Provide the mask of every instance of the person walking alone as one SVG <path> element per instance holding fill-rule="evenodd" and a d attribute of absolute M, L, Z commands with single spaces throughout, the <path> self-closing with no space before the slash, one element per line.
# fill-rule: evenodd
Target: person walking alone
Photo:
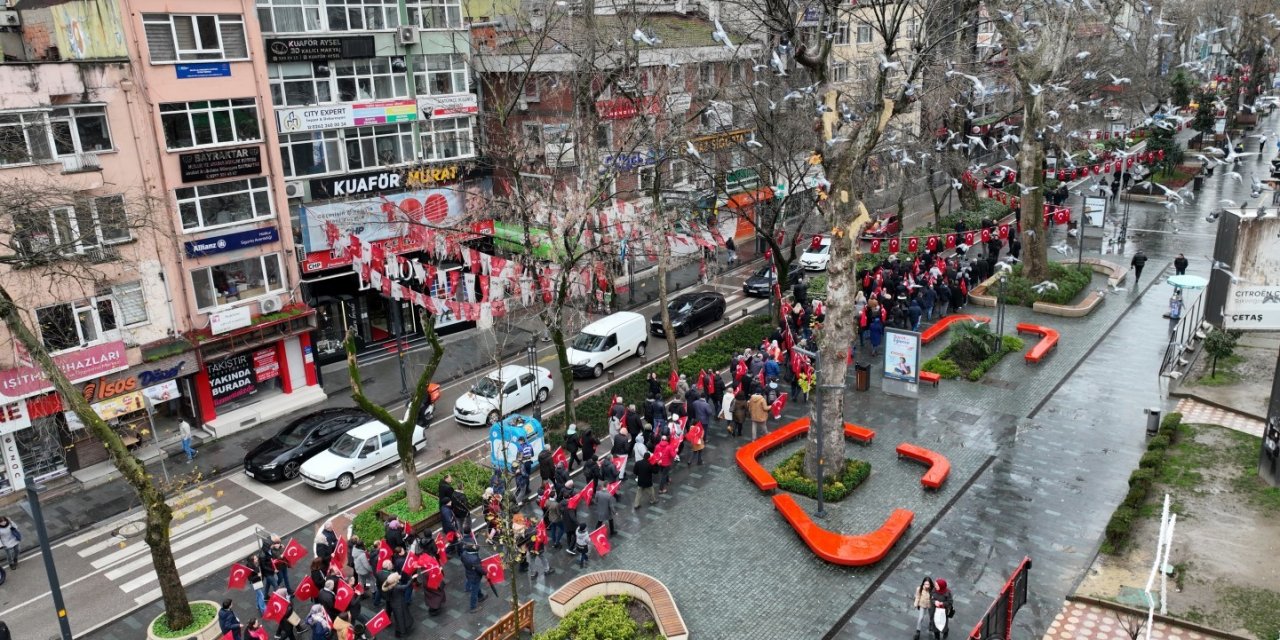
<path fill-rule="evenodd" d="M 3 546 L 7 558 L 8 568 L 12 570 L 17 568 L 19 557 L 19 546 L 22 538 L 20 532 L 7 517 L 0 516 L 0 546 Z"/>
<path fill-rule="evenodd" d="M 1176 275 L 1184 275 L 1189 265 L 1189 262 L 1183 254 L 1179 253 L 1173 263 Z"/>
<path fill-rule="evenodd" d="M 737 261 L 736 245 L 732 235 L 725 240 L 725 247 L 727 255 L 727 265 L 730 267 L 736 266 Z"/>
<path fill-rule="evenodd" d="M 932 593 L 934 590 L 934 584 L 931 577 L 926 576 L 916 591 L 913 602 L 917 612 L 917 618 L 914 639 L 919 640 L 922 632 L 927 629 L 928 622 L 932 613 Z"/>
<path fill-rule="evenodd" d="M 633 501 L 633 508 L 638 509 L 641 505 L 642 496 L 647 494 L 649 505 L 653 505 L 657 503 L 656 495 L 653 484 L 654 468 L 650 461 L 651 454 L 646 452 L 641 459 L 637 460 L 633 468 L 633 474 L 636 479 L 638 488 Z"/>
<path fill-rule="evenodd" d="M 1138 250 L 1133 257 L 1131 261 L 1131 266 L 1134 270 L 1135 278 L 1134 284 L 1136 285 L 1139 281 L 1144 267 L 1148 259 L 1142 251 L 1143 250 Z"/>
<path fill-rule="evenodd" d="M 190 424 L 185 418 L 180 420 L 179 427 L 182 448 L 187 457 L 187 462 L 191 463 L 198 452 L 192 446 L 192 429 Z"/>

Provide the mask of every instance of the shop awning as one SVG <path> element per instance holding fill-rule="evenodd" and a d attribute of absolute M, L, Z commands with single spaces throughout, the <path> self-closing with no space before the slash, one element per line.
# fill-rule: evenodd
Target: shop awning
<path fill-rule="evenodd" d="M 758 203 L 767 201 L 772 199 L 774 194 L 772 188 L 768 187 L 735 194 L 729 197 L 725 205 L 730 208 L 743 208 L 751 206 Z"/>

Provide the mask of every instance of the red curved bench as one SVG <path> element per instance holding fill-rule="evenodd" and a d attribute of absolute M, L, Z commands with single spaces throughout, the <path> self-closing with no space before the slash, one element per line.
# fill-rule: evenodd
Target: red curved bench
<path fill-rule="evenodd" d="M 1041 339 L 1024 356 L 1026 364 L 1039 363 L 1058 343 L 1060 335 L 1057 330 L 1043 326 L 1026 323 L 1020 323 L 1015 326 L 1018 333 L 1030 333 L 1040 335 Z"/>
<path fill-rule="evenodd" d="M 921 335 L 921 340 L 922 344 L 926 344 L 939 337 L 954 323 L 966 321 L 982 323 L 990 322 L 990 317 L 968 314 L 952 314 L 941 318 L 936 322 L 925 330 Z"/>
<path fill-rule="evenodd" d="M 807 433 L 810 425 L 810 417 L 801 417 L 740 447 L 735 454 L 735 459 L 739 467 L 749 479 L 763 491 L 771 491 L 777 488 L 777 482 L 768 470 L 758 463 L 758 457 L 771 450 Z M 875 434 L 873 430 L 846 422 L 844 428 L 845 436 L 868 445 L 873 441 Z"/>
<path fill-rule="evenodd" d="M 924 488 L 939 489 L 945 481 L 950 472 L 950 463 L 944 456 L 928 449 L 907 443 L 902 443 L 895 449 L 900 458 L 908 458 L 926 464 L 929 468 L 920 480 Z"/>
<path fill-rule="evenodd" d="M 895 509 L 879 529 L 862 535 L 849 535 L 833 532 L 819 527 L 789 494 L 777 494 L 772 497 L 775 508 L 793 528 L 814 554 L 826 561 L 845 566 L 865 566 L 879 562 L 905 533 L 914 518 L 914 512 L 904 509 Z"/>

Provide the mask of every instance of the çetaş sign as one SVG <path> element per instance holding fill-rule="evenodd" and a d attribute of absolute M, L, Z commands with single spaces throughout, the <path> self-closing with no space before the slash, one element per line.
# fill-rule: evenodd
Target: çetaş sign
<path fill-rule="evenodd" d="M 184 249 L 187 257 L 197 257 L 227 252 L 272 243 L 279 241 L 279 235 L 276 227 L 272 226 L 245 231 L 205 238 L 184 243 Z"/>
<path fill-rule="evenodd" d="M 229 149 L 221 149 L 179 154 L 182 183 L 187 183 L 250 175 L 260 175 L 263 170 L 261 158 L 261 148 L 256 146 Z"/>
<path fill-rule="evenodd" d="M 375 44 L 373 36 L 355 37 L 311 38 L 266 38 L 266 59 L 268 63 L 320 61 L 339 59 L 368 58 L 375 56 Z"/>

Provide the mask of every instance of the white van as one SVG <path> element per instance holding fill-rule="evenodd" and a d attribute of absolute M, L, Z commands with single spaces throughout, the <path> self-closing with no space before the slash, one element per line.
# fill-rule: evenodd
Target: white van
<path fill-rule="evenodd" d="M 617 312 L 594 322 L 584 328 L 568 345 L 567 356 L 575 377 L 600 377 L 607 368 L 633 355 L 642 358 L 647 347 L 647 322 L 642 315 L 632 312 Z"/>

